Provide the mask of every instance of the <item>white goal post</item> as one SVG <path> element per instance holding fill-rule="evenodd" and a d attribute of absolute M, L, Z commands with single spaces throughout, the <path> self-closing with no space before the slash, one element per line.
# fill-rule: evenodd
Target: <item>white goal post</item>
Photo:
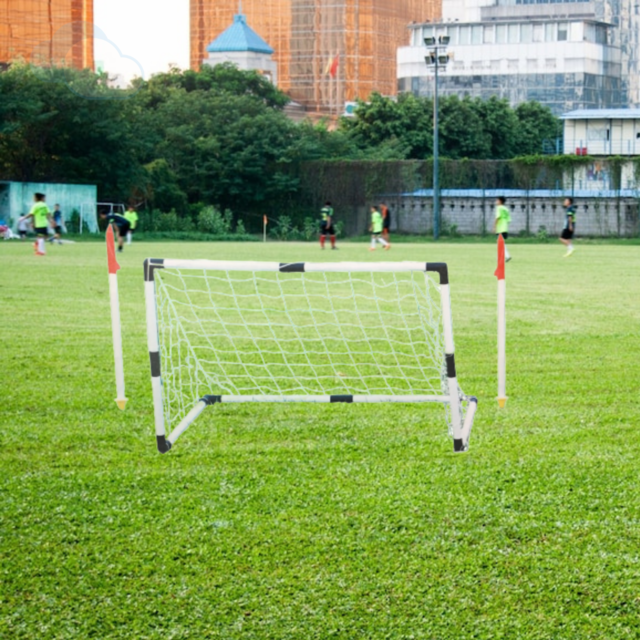
<path fill-rule="evenodd" d="M 444 406 L 455 452 L 467 450 L 478 400 L 461 392 L 456 373 L 448 272 L 446 263 L 398 262 L 289 263 L 171 259 L 147 259 L 144 263 L 146 314 L 157 446 L 165 454 L 206 407 L 218 403 L 274 402 L 347 403 L 440 403 Z"/>

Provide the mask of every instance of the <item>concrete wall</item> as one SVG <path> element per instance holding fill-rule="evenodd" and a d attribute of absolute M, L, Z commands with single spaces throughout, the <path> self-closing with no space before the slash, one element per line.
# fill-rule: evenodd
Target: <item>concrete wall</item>
<path fill-rule="evenodd" d="M 577 235 L 601 237 L 613 236 L 633 237 L 640 235 L 639 216 L 639 200 L 633 197 L 607 198 L 587 196 L 575 198 Z M 563 195 L 553 198 L 517 196 L 511 197 L 506 192 L 507 204 L 511 212 L 510 233 L 516 235 L 521 231 L 535 234 L 544 226 L 549 235 L 554 237 L 560 234 L 564 224 Z M 465 235 L 478 235 L 484 233 L 492 233 L 495 203 L 495 196 L 477 197 L 444 192 L 441 201 L 441 226 L 443 231 L 455 224 L 458 233 Z M 430 195 L 387 198 L 392 210 L 392 230 L 406 233 L 421 234 L 431 233 L 433 228 L 433 201 Z"/>

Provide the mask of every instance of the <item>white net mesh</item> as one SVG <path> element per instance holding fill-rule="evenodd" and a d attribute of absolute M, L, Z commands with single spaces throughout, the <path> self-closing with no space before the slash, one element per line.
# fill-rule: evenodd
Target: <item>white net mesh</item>
<path fill-rule="evenodd" d="M 156 299 L 163 382 L 165 419 L 168 426 L 181 418 L 206 394 L 239 396 L 338 395 L 427 396 L 448 397 L 439 285 L 429 273 L 422 271 L 355 273 L 348 272 L 294 273 L 167 269 L 156 270 Z"/>

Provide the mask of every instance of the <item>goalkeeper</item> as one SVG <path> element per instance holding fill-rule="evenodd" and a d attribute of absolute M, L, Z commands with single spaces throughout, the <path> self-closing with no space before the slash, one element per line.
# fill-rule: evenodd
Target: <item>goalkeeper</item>
<path fill-rule="evenodd" d="M 382 215 L 376 206 L 371 206 L 371 220 L 370 229 L 371 235 L 371 244 L 369 251 L 376 251 L 376 241 L 383 245 L 384 250 L 387 250 L 391 248 L 390 243 L 382 237 L 383 227 L 383 219 Z"/>
<path fill-rule="evenodd" d="M 106 219 L 109 223 L 113 223 L 116 228 L 118 243 L 118 252 L 122 252 L 124 241 L 130 229 L 130 221 L 122 215 L 118 214 L 111 214 L 101 213 L 100 216 L 102 219 Z"/>

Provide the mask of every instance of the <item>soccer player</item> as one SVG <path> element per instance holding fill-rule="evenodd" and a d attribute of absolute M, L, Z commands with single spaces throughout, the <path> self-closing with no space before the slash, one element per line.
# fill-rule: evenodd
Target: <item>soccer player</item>
<path fill-rule="evenodd" d="M 494 232 L 496 236 L 501 235 L 506 242 L 509 234 L 508 233 L 509 225 L 511 218 L 509 210 L 506 206 L 506 200 L 504 196 L 498 196 L 496 200 L 496 205 L 494 225 Z M 505 262 L 511 261 L 511 257 L 509 253 L 505 241 Z"/>
<path fill-rule="evenodd" d="M 57 240 L 58 244 L 62 244 L 61 238 L 63 221 L 62 214 L 59 204 L 55 204 L 54 207 L 53 217 L 54 225 L 54 235 L 48 241 L 53 242 Z"/>
<path fill-rule="evenodd" d="M 384 250 L 390 249 L 391 245 L 382 237 L 383 225 L 383 219 L 382 215 L 375 206 L 371 206 L 371 222 L 370 226 L 371 238 L 371 244 L 369 251 L 376 251 L 376 241 L 383 245 Z"/>
<path fill-rule="evenodd" d="M 330 235 L 331 249 L 338 249 L 335 245 L 335 233 L 333 217 L 334 217 L 334 211 L 331 205 L 331 202 L 327 201 L 321 211 L 320 236 L 320 241 L 321 249 L 325 248 L 326 235 Z"/>
<path fill-rule="evenodd" d="M 130 245 L 132 241 L 132 236 L 134 232 L 137 225 L 138 219 L 138 215 L 133 206 L 134 205 L 129 205 L 128 210 L 124 213 L 124 217 L 128 220 L 130 224 L 130 228 L 127 234 L 127 244 Z"/>
<path fill-rule="evenodd" d="M 383 227 L 382 234 L 384 239 L 390 243 L 389 238 L 389 234 L 391 219 L 391 213 L 387 205 L 384 202 L 380 204 L 380 212 L 383 218 Z"/>
<path fill-rule="evenodd" d="M 573 203 L 573 198 L 568 197 L 564 200 L 563 205 L 565 208 L 565 224 L 559 239 L 567 248 L 567 253 L 562 257 L 569 257 L 574 252 L 573 239 L 575 228 L 575 207 Z"/>
<path fill-rule="evenodd" d="M 118 242 L 118 252 L 122 252 L 125 237 L 130 229 L 130 225 L 129 221 L 125 216 L 118 214 L 111 214 L 101 213 L 100 216 L 102 219 L 106 219 L 109 223 L 113 223 L 116 229 Z"/>
<path fill-rule="evenodd" d="M 26 238 L 28 230 L 28 215 L 23 215 L 18 220 L 17 229 L 21 241 Z"/>
<path fill-rule="evenodd" d="M 45 245 L 45 240 L 48 236 L 48 229 L 49 225 L 53 226 L 54 222 L 50 211 L 45 202 L 45 194 L 39 193 L 34 193 L 34 203 L 29 213 L 23 218 L 31 218 L 33 221 L 34 230 L 36 234 L 36 240 L 34 244 L 35 254 L 43 256 L 46 254 Z"/>

